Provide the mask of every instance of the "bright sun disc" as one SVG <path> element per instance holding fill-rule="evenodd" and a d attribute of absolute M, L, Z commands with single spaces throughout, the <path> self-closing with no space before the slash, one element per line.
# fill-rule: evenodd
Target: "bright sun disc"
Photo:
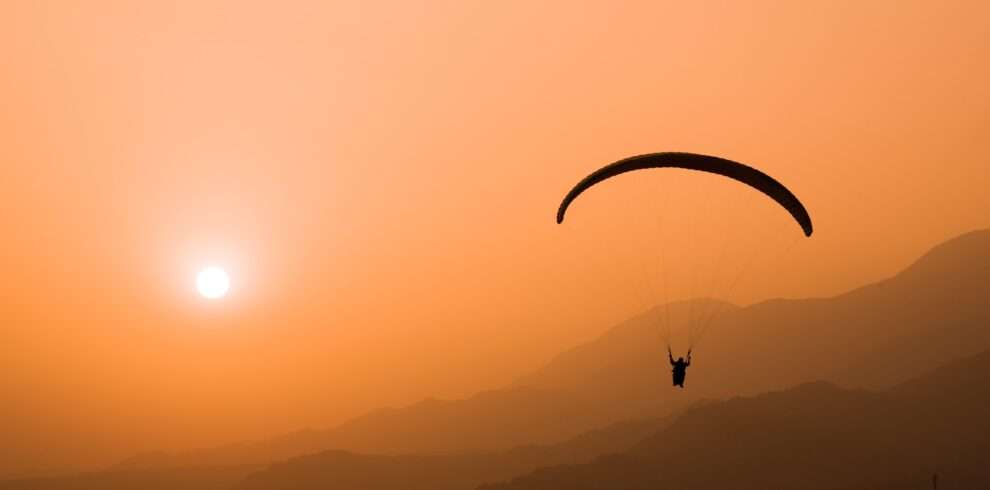
<path fill-rule="evenodd" d="M 216 299 L 225 296 L 229 289 L 230 283 L 227 273 L 223 269 L 214 266 L 201 270 L 197 277 L 197 289 L 202 296 L 209 299 Z"/>

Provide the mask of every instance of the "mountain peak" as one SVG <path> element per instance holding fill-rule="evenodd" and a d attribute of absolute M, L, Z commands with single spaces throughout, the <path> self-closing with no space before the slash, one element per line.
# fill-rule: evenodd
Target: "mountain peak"
<path fill-rule="evenodd" d="M 990 265 L 990 229 L 982 229 L 966 233 L 941 243 L 935 246 L 900 273 L 899 277 L 906 279 L 924 280 L 959 281 L 981 274 L 985 274 Z"/>
<path fill-rule="evenodd" d="M 990 349 L 976 355 L 952 361 L 932 371 L 898 385 L 891 389 L 892 393 L 898 396 L 908 396 L 916 398 L 935 398 L 950 395 L 960 396 L 962 394 L 986 389 L 990 384 Z"/>

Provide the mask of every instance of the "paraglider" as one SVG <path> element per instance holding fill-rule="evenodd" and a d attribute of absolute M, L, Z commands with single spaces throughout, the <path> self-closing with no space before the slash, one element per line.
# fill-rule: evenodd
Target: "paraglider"
<path fill-rule="evenodd" d="M 683 389 L 686 376 L 687 367 L 689 367 L 691 363 L 691 349 L 687 353 L 687 360 L 685 361 L 683 357 L 679 357 L 676 361 L 673 359 L 671 350 L 668 345 L 668 356 L 670 364 L 672 367 L 672 372 L 673 386 L 678 386 Z"/>
<path fill-rule="evenodd" d="M 582 193 L 600 183 L 626 173 L 650 169 L 678 169 L 708 173 L 728 178 L 753 188 L 771 199 L 784 209 L 800 227 L 805 237 L 810 237 L 814 230 L 811 218 L 804 205 L 790 190 L 774 178 L 751 166 L 719 157 L 683 152 L 662 152 L 635 156 L 620 160 L 605 166 L 593 172 L 580 181 L 565 195 L 557 210 L 556 223 L 562 224 L 570 206 Z M 668 356 L 672 369 L 673 385 L 683 388 L 687 368 L 691 363 L 691 350 L 696 339 L 692 337 L 688 351 L 687 360 L 683 358 L 674 359 L 670 350 L 669 318 L 666 323 Z M 712 315 L 702 315 L 703 330 L 711 321 Z"/>

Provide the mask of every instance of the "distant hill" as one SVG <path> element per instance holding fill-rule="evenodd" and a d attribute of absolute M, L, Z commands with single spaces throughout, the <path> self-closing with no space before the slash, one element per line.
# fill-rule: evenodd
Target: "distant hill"
<path fill-rule="evenodd" d="M 79 475 L 59 477 L 39 478 L 0 481 L 0 490 L 179 490 L 227 490 L 253 472 L 260 469 L 256 466 L 223 466 L 221 467 L 195 467 L 97 472 Z"/>
<path fill-rule="evenodd" d="M 507 482 L 485 486 L 484 490 L 598 489 L 686 489 L 691 490 L 791 488 L 831 490 L 852 489 L 927 489 L 932 474 L 937 471 L 944 488 L 990 488 L 990 469 L 985 460 L 990 451 L 990 422 L 986 409 L 990 404 L 990 352 L 978 356 L 954 363 L 883 393 L 841 389 L 825 382 L 809 383 L 784 391 L 726 401 L 692 409 L 667 428 L 622 454 L 601 457 L 588 464 L 554 466 Z"/>
<path fill-rule="evenodd" d="M 978 355 L 952 361 L 934 370 L 891 388 L 891 393 L 897 396 L 912 399 L 936 399 L 949 393 L 958 398 L 963 398 L 969 395 L 981 397 L 981 393 L 970 393 L 971 387 L 990 386 L 990 369 L 985 368 L 990 365 L 990 352 L 984 352 Z"/>
<path fill-rule="evenodd" d="M 384 454 L 498 451 L 528 444 L 547 444 L 564 440 L 613 421 L 602 414 L 607 412 L 604 402 L 570 392 L 543 390 L 527 387 L 514 387 L 506 389 L 480 393 L 468 399 L 452 401 L 429 399 L 404 408 L 377 410 L 332 429 L 321 431 L 304 431 L 265 441 L 224 446 L 178 454 L 152 453 L 135 456 L 116 465 L 114 469 L 136 469 L 160 467 L 174 467 L 198 464 L 226 465 L 248 463 L 268 463 L 332 448 L 344 448 L 351 452 Z"/>
<path fill-rule="evenodd" d="M 236 490 L 301 490 L 319 488 L 374 490 L 378 489 L 437 490 L 469 490 L 485 482 L 502 480 L 527 473 L 540 467 L 568 463 L 586 462 L 598 456 L 627 450 L 644 438 L 669 424 L 668 418 L 627 421 L 585 434 L 563 443 L 545 446 L 524 446 L 501 452 L 416 455 L 363 455 L 340 451 L 330 451 L 294 458 L 253 474 L 238 486 Z"/>
<path fill-rule="evenodd" d="M 588 432 L 565 442 L 546 446 L 527 445 L 500 452 L 408 455 L 368 455 L 332 450 L 296 457 L 267 467 L 251 466 L 197 466 L 172 468 L 118 469 L 61 477 L 31 478 L 0 481 L 0 490 L 120 490 L 141 489 L 236 490 L 336 488 L 347 488 L 367 490 L 391 488 L 440 490 L 447 489 L 471 489 L 485 482 L 501 480 L 527 473 L 540 467 L 557 464 L 587 462 L 598 456 L 627 450 L 647 436 L 669 425 L 673 416 L 664 418 L 629 420 Z"/>
<path fill-rule="evenodd" d="M 662 416 L 699 399 L 759 393 L 821 378 L 848 387 L 884 388 L 931 369 L 945 360 L 973 354 L 990 347 L 990 308 L 985 307 L 990 279 L 990 229 L 966 234 L 938 246 L 895 277 L 831 298 L 768 301 L 744 308 L 730 307 L 701 347 L 689 374 L 686 391 L 670 389 L 666 354 L 648 313 L 624 322 L 590 343 L 573 348 L 505 389 L 485 392 L 463 400 L 427 400 L 404 408 L 378 410 L 331 429 L 299 432 L 269 440 L 173 454 L 145 454 L 120 463 L 119 469 L 130 469 L 195 465 L 263 464 L 329 449 L 381 454 L 502 451 L 526 443 L 551 444 L 624 419 Z M 683 316 L 691 303 L 671 304 L 674 317 Z"/>

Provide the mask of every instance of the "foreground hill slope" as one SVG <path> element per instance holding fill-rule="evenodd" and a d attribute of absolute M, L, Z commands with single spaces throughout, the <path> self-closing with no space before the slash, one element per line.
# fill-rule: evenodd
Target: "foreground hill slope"
<path fill-rule="evenodd" d="M 693 409 L 667 428 L 622 454 L 602 457 L 589 464 L 559 466 L 542 469 L 513 481 L 484 487 L 488 490 L 596 489 L 605 488 L 642 489 L 754 489 L 777 488 L 829 489 L 898 489 L 923 488 L 933 472 L 940 472 L 942 481 L 954 488 L 984 488 L 990 485 L 990 470 L 984 457 L 990 453 L 990 425 L 985 408 L 990 405 L 990 353 L 984 353 L 942 368 L 882 393 L 842 389 L 824 382 L 808 383 L 788 390 L 716 403 Z"/>

